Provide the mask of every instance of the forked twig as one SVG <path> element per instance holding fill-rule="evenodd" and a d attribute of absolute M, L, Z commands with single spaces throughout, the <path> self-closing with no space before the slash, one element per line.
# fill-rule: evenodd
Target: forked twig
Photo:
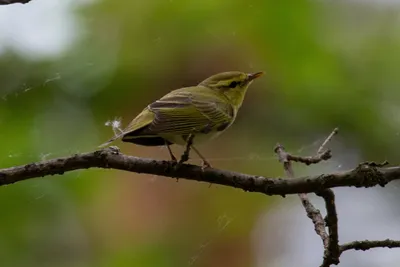
<path fill-rule="evenodd" d="M 306 193 L 302 193 L 298 194 L 302 204 L 306 211 L 307 215 L 313 222 L 315 231 L 321 238 L 324 248 L 324 258 L 321 266 L 325 267 L 331 264 L 338 264 L 340 255 L 338 241 L 338 222 L 335 203 L 335 199 L 333 191 L 329 189 L 325 189 L 315 193 L 324 199 L 327 211 L 327 218 L 324 220 L 321 213 L 310 201 Z M 275 152 L 277 153 L 279 160 L 283 164 L 286 175 L 290 178 L 294 178 L 294 172 L 291 163 L 293 161 L 303 163 L 307 165 L 319 163 L 324 160 L 329 160 L 332 156 L 330 150 L 325 150 L 325 148 L 332 138 L 338 133 L 338 128 L 335 128 L 329 136 L 325 140 L 319 148 L 315 156 L 307 157 L 294 156 L 286 152 L 283 146 L 279 144 L 275 147 Z M 328 226 L 329 234 L 326 231 L 326 226 Z"/>
<path fill-rule="evenodd" d="M 320 236 L 325 248 L 328 246 L 328 234 L 326 233 L 324 220 L 320 212 L 309 200 L 307 194 L 303 193 L 297 194 L 301 200 L 301 202 L 306 211 L 307 215 L 312 221 L 314 225 L 315 232 Z M 285 173 L 288 178 L 294 178 L 294 172 L 291 163 L 290 159 L 289 154 L 285 151 L 283 146 L 278 143 L 274 150 L 276 154 L 277 153 L 279 160 L 283 165 Z"/>

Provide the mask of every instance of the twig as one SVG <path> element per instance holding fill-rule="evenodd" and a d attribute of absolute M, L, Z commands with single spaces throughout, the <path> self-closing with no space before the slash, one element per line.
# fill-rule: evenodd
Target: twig
<path fill-rule="evenodd" d="M 340 252 L 338 232 L 338 218 L 336 210 L 335 199 L 335 195 L 331 189 L 326 189 L 316 194 L 324 199 L 327 212 L 327 215 L 325 219 L 326 226 L 328 227 L 329 233 L 329 240 L 328 245 L 325 249 L 324 254 L 324 258 L 321 267 L 329 266 L 332 264 L 338 264 L 339 262 Z"/>
<path fill-rule="evenodd" d="M 330 150 L 327 150 L 322 153 L 314 156 L 303 157 L 289 154 L 287 156 L 288 160 L 291 161 L 303 163 L 307 165 L 316 164 L 322 162 L 320 161 L 325 161 L 330 159 L 332 156 L 332 155 Z"/>
<path fill-rule="evenodd" d="M 315 232 L 320 236 L 322 241 L 325 248 L 327 248 L 329 243 L 329 239 L 325 229 L 325 223 L 323 218 L 319 210 L 315 208 L 313 204 L 309 200 L 308 196 L 304 193 L 300 193 L 299 196 L 302 204 L 306 211 L 307 215 L 312 221 L 314 225 Z M 294 173 L 289 158 L 289 154 L 285 151 L 283 146 L 278 143 L 274 150 L 276 154 L 277 153 L 279 160 L 283 165 L 286 176 L 292 179 L 294 178 Z"/>
<path fill-rule="evenodd" d="M 348 250 L 353 250 L 351 249 L 357 250 L 361 250 L 363 251 L 368 250 L 374 248 L 385 248 L 383 247 L 392 248 L 396 248 L 400 247 L 400 241 L 399 241 L 388 239 L 385 240 L 373 241 L 366 240 L 362 241 L 356 241 L 347 243 L 340 246 L 340 253 L 342 253 Z"/>
<path fill-rule="evenodd" d="M 323 262 L 321 267 L 328 267 L 332 264 L 339 264 L 340 250 L 339 246 L 338 227 L 338 218 L 336 210 L 335 197 L 334 192 L 330 189 L 324 189 L 316 194 L 324 199 L 326 208 L 327 214 L 325 221 L 329 231 L 329 240 L 328 245 L 326 248 L 325 246 Z M 325 148 L 335 135 L 338 133 L 339 129 L 336 127 L 320 146 L 317 152 L 317 155 L 322 155 L 327 152 L 331 152 L 327 149 L 324 153 Z"/>
<path fill-rule="evenodd" d="M 312 221 L 314 225 L 314 229 L 316 233 L 320 236 L 324 246 L 324 248 L 327 248 L 329 244 L 329 237 L 325 229 L 325 223 L 323 218 L 319 210 L 313 205 L 309 199 L 307 194 L 305 193 L 301 193 L 300 192 L 299 197 L 301 200 L 302 204 L 306 211 L 307 215 Z"/>
<path fill-rule="evenodd" d="M 331 133 L 325 140 L 321 145 L 317 152 L 318 155 L 322 153 L 326 146 L 338 132 L 340 130 L 337 128 L 335 128 Z"/>
<path fill-rule="evenodd" d="M 338 240 L 338 222 L 335 201 L 335 197 L 333 191 L 329 189 L 325 189 L 316 192 L 317 195 L 323 197 L 326 206 L 327 214 L 325 221 L 322 217 L 321 212 L 312 205 L 306 193 L 300 193 L 299 196 L 308 216 L 313 221 L 315 232 L 320 236 L 324 246 L 324 258 L 321 267 L 327 267 L 333 264 L 338 264 L 340 254 Z M 330 150 L 324 151 L 326 146 L 333 137 L 338 132 L 338 128 L 335 128 L 318 149 L 317 155 L 310 157 L 301 157 L 288 154 L 284 149 L 282 145 L 278 144 L 275 149 L 279 159 L 283 164 L 286 175 L 290 178 L 294 178 L 294 173 L 291 165 L 291 161 L 301 162 L 307 165 L 318 163 L 324 160 L 329 160 L 332 156 Z M 326 230 L 325 226 L 327 226 L 329 230 L 329 236 Z"/>

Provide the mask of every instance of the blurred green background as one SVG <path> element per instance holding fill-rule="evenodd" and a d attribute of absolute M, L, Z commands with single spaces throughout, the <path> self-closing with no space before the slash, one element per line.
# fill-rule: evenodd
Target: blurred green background
<path fill-rule="evenodd" d="M 73 1 L 33 0 L 30 4 L 0 6 L 0 104 L 1 168 L 92 150 L 113 135 L 111 128 L 104 125 L 108 121 L 120 116 L 124 126 L 148 104 L 173 89 L 194 84 L 217 72 L 235 70 L 248 72 L 265 71 L 266 75 L 251 86 L 236 122 L 223 136 L 200 147 L 214 167 L 273 177 L 282 176 L 283 172 L 272 151 L 275 144 L 280 141 L 292 152 L 306 155 L 314 153 L 325 136 L 335 127 L 340 127 L 340 134 L 332 145 L 337 165 L 296 169 L 298 175 L 351 168 L 360 160 L 369 160 L 398 162 L 400 122 L 399 116 L 400 6 L 396 3 L 352 1 L 178 0 L 125 1 L 119 0 Z M 135 266 L 230 266 L 286 266 L 272 261 L 257 265 L 252 231 L 260 216 L 283 199 L 247 193 L 234 189 L 188 181 L 107 170 L 82 170 L 60 176 L 35 179 L 0 188 L 0 266 L 86 266 L 114 267 Z M 167 160 L 168 154 L 165 149 L 117 143 L 124 153 Z M 173 147 L 174 153 L 181 153 L 183 148 Z M 201 164 L 195 157 L 192 163 Z"/>

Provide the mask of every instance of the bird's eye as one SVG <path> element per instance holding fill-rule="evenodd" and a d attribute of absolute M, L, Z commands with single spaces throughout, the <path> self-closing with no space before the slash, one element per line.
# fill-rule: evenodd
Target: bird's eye
<path fill-rule="evenodd" d="M 230 88 L 235 88 L 238 84 L 238 82 L 234 81 L 232 81 L 229 85 Z"/>

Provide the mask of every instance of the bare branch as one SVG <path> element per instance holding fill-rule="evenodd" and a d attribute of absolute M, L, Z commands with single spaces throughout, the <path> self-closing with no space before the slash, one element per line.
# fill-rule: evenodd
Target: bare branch
<path fill-rule="evenodd" d="M 163 176 L 174 178 L 179 178 L 223 185 L 242 189 L 246 191 L 257 192 L 263 193 L 269 195 L 282 195 L 304 193 L 318 192 L 324 189 L 338 187 L 370 187 L 378 185 L 383 186 L 391 181 L 400 179 L 400 166 L 380 168 L 365 164 L 349 171 L 290 179 L 278 178 L 270 178 L 210 168 L 203 169 L 199 166 L 188 164 L 183 164 L 178 168 L 174 168 L 175 164 L 169 161 L 156 160 L 125 155 L 112 148 L 107 148 L 90 153 L 78 154 L 67 157 L 53 159 L 5 169 L 0 169 L 0 186 L 10 184 L 32 178 L 60 174 L 70 171 L 82 169 L 97 168 L 116 169 L 125 171 Z"/>
<path fill-rule="evenodd" d="M 312 221 L 314 225 L 314 229 L 316 233 L 320 236 L 324 246 L 324 248 L 327 248 L 329 244 L 329 237 L 326 231 L 325 227 L 325 223 L 323 218 L 320 212 L 311 202 L 308 197 L 306 193 L 300 193 L 299 196 L 300 199 L 302 204 L 306 211 L 307 215 Z"/>
<path fill-rule="evenodd" d="M 385 248 L 383 247 L 392 248 L 396 248 L 400 247 L 400 241 L 393 240 L 389 239 L 385 239 L 387 240 L 373 241 L 366 240 L 362 241 L 356 241 L 347 243 L 340 246 L 340 253 L 342 253 L 345 251 L 354 249 L 355 250 L 364 250 L 362 251 L 368 250 L 374 248 Z"/>
<path fill-rule="evenodd" d="M 324 259 L 321 267 L 328 266 L 332 264 L 339 264 L 340 250 L 339 244 L 338 229 L 338 218 L 336 210 L 335 199 L 335 195 L 331 189 L 326 189 L 316 194 L 324 198 L 326 210 L 327 210 L 327 215 L 325 219 L 326 226 L 328 227 L 329 233 L 329 238 L 328 245 L 325 249 L 324 254 Z"/>
<path fill-rule="evenodd" d="M 313 204 L 310 201 L 306 193 L 300 193 L 299 196 L 302 204 L 306 211 L 307 215 L 312 221 L 314 225 L 315 232 L 320 236 L 323 243 L 325 250 L 329 244 L 329 238 L 325 228 L 325 223 L 323 218 L 319 210 L 315 208 Z M 277 154 L 280 162 L 282 162 L 285 172 L 288 177 L 292 179 L 294 178 L 294 172 L 291 163 L 290 159 L 290 155 L 285 151 L 283 145 L 277 144 L 275 151 Z"/>
<path fill-rule="evenodd" d="M 329 150 L 327 150 L 322 153 L 315 156 L 302 157 L 289 154 L 287 156 L 288 160 L 291 161 L 303 163 L 307 165 L 316 164 L 322 161 L 324 161 L 329 160 L 332 156 L 331 151 Z"/>
<path fill-rule="evenodd" d="M 327 213 L 325 220 L 326 225 L 329 231 L 329 238 L 328 245 L 324 251 L 324 258 L 321 267 L 327 266 L 328 267 L 332 264 L 339 264 L 340 250 L 339 246 L 338 227 L 338 218 L 336 210 L 335 197 L 334 192 L 330 189 L 325 189 L 316 193 L 324 199 Z M 324 152 L 325 148 L 332 139 L 338 132 L 339 128 L 335 128 L 331 133 L 325 140 L 317 151 L 317 155 L 321 156 L 327 153 L 331 154 L 329 149 Z"/>
<path fill-rule="evenodd" d="M 6 5 L 18 3 L 25 4 L 31 1 L 32 0 L 0 0 L 0 5 Z"/>
<path fill-rule="evenodd" d="M 391 240 L 375 241 L 356 241 L 339 246 L 338 223 L 338 219 L 335 202 L 335 196 L 332 190 L 325 187 L 322 187 L 314 192 L 324 199 L 327 212 L 326 220 L 323 220 L 320 211 L 313 206 L 306 193 L 300 193 L 299 196 L 306 211 L 308 216 L 312 221 L 314 225 L 315 231 L 321 238 L 324 246 L 324 255 L 321 267 L 328 267 L 334 264 L 339 264 L 339 259 L 342 252 L 352 249 L 359 250 L 365 250 L 378 247 L 387 247 L 389 248 L 400 247 L 400 241 Z M 286 175 L 290 178 L 294 178 L 294 173 L 291 164 L 291 160 L 309 165 L 331 158 L 331 154 L 329 150 L 324 151 L 325 147 L 338 131 L 337 127 L 327 138 L 318 150 L 317 155 L 312 157 L 302 157 L 290 155 L 284 149 L 279 143 L 275 149 L 279 159 L 283 164 Z M 384 180 L 389 181 L 382 171 L 384 166 L 389 165 L 386 161 L 382 163 L 368 162 L 361 163 L 357 168 L 349 172 L 354 174 L 365 182 L 371 178 L 371 175 L 376 177 L 378 182 L 383 187 L 385 183 Z M 392 171 L 398 167 L 384 169 L 387 171 Z M 329 234 L 325 231 L 328 226 Z M 370 173 L 371 168 L 374 170 Z"/>
<path fill-rule="evenodd" d="M 338 221 L 335 202 L 335 195 L 331 189 L 324 189 L 315 193 L 324 199 L 326 207 L 327 215 L 325 222 L 320 211 L 313 206 L 306 193 L 300 193 L 299 196 L 308 216 L 313 221 L 315 232 L 321 237 L 324 247 L 324 255 L 321 267 L 328 267 L 332 264 L 338 264 L 340 255 L 338 240 Z M 326 146 L 333 137 L 338 132 L 338 128 L 335 128 L 322 144 L 318 150 L 316 156 L 308 157 L 304 157 L 294 156 L 286 152 L 283 147 L 279 144 L 276 146 L 275 151 L 278 155 L 279 160 L 283 163 L 286 175 L 290 178 L 294 178 L 294 173 L 291 165 L 291 161 L 301 162 L 307 165 L 318 163 L 324 160 L 329 160 L 332 156 L 330 150 L 324 151 Z M 329 236 L 328 234 L 325 227 L 328 227 L 329 231 Z"/>

